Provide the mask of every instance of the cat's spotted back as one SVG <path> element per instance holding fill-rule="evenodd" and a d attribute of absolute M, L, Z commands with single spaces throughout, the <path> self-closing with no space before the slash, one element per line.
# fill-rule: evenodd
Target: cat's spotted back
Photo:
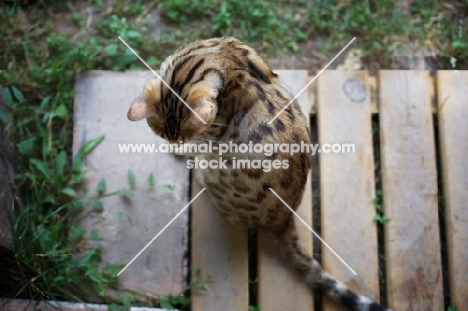
<path fill-rule="evenodd" d="M 260 56 L 254 50 L 235 38 L 224 37 L 190 43 L 180 48 L 163 62 L 160 69 L 160 76 L 166 83 L 154 78 L 148 81 L 141 95 L 136 98 L 129 109 L 128 118 L 133 121 L 146 118 L 149 125 L 156 134 L 172 143 L 213 141 L 219 144 L 238 145 L 243 144 L 262 145 L 310 143 L 306 120 L 295 101 L 269 125 L 269 123 L 292 99 L 291 94 Z M 223 216 L 236 225 L 267 230 L 278 243 L 296 268 L 304 273 L 309 285 L 321 288 L 330 296 L 354 310 L 387 310 L 365 297 L 357 295 L 323 271 L 318 263 L 299 249 L 292 213 L 269 189 L 273 190 L 293 209 L 297 208 L 301 200 L 311 161 L 309 153 L 292 154 L 276 151 L 267 156 L 263 153 L 243 153 L 231 151 L 222 156 L 227 164 L 225 168 L 197 170 L 198 178 L 207 190 L 214 204 Z M 276 161 L 279 166 L 269 170 L 262 166 L 252 166 L 241 169 L 233 167 L 240 160 L 261 163 Z M 205 160 L 220 160 L 217 153 L 203 154 Z"/>

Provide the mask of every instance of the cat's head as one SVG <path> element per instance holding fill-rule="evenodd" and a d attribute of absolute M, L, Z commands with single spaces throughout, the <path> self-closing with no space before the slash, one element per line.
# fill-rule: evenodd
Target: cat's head
<path fill-rule="evenodd" d="M 208 81 L 202 81 L 188 88 L 181 90 L 181 95 L 175 95 L 159 78 L 148 80 L 142 93 L 133 101 L 127 114 L 128 120 L 135 121 L 146 118 L 149 125 L 156 134 L 166 140 L 172 143 L 188 142 L 200 140 L 207 128 L 211 126 L 217 114 L 217 109 L 216 98 L 218 95 L 218 89 Z M 184 99 L 185 103 L 178 98 L 178 96 Z"/>

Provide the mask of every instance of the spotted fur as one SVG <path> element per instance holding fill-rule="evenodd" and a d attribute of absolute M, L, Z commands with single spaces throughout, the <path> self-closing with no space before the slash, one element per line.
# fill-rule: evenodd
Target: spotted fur
<path fill-rule="evenodd" d="M 255 51 L 235 38 L 226 37 L 194 42 L 180 48 L 164 61 L 160 69 L 161 78 L 189 105 L 190 109 L 164 84 L 157 78 L 148 81 L 143 92 L 132 104 L 128 113 L 129 120 L 147 119 L 148 124 L 156 134 L 172 143 L 183 143 L 210 140 L 220 143 L 273 143 L 291 144 L 303 142 L 310 143 L 306 120 L 296 102 L 290 105 L 271 125 L 267 123 L 291 100 L 292 96 L 273 71 Z M 296 268 L 304 274 L 308 283 L 313 287 L 319 287 L 331 297 L 354 310 L 388 310 L 367 298 L 353 293 L 343 284 L 334 279 L 320 267 L 319 263 L 302 251 L 299 246 L 291 212 L 283 204 L 269 189 L 271 188 L 293 208 L 297 209 L 302 197 L 311 163 L 310 155 L 305 153 L 292 155 L 278 152 L 269 156 L 261 154 L 225 154 L 222 159 L 227 159 L 228 169 L 197 170 L 199 180 L 207 189 L 212 201 L 222 215 L 235 225 L 250 228 L 261 228 L 271 233 Z M 276 169 L 266 172 L 259 168 L 233 169 L 232 162 L 239 159 L 286 160 L 289 164 L 289 169 Z M 218 159 L 217 154 L 204 154 L 205 160 Z"/>

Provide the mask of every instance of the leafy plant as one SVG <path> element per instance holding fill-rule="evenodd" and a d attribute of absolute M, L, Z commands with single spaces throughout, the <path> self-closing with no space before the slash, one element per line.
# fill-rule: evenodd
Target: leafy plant
<path fill-rule="evenodd" d="M 88 247 L 85 240 L 100 240 L 99 230 L 87 232 L 73 220 L 84 212 L 101 213 L 104 208 L 100 198 L 113 195 L 132 196 L 131 191 L 124 189 L 111 193 L 106 191 L 106 180 L 99 181 L 95 195 L 81 185 L 86 172 L 81 166 L 83 160 L 105 137 L 100 137 L 85 143 L 72 158 L 72 120 L 74 79 L 77 74 L 90 69 L 110 67 L 124 69 L 131 68 L 127 61 L 120 61 L 117 54 L 112 55 L 108 42 L 98 40 L 94 37 L 87 37 L 83 43 L 74 41 L 64 33 L 55 33 L 53 19 L 45 19 L 39 3 L 28 7 L 29 26 L 25 27 L 21 16 L 25 10 L 17 4 L 9 6 L 1 2 L 0 17 L 4 22 L 0 27 L 2 51 L 0 55 L 0 84 L 4 86 L 3 99 L 4 104 L 0 109 L 0 121 L 7 137 L 13 144 L 19 169 L 16 178 L 16 193 L 19 214 L 14 225 L 14 257 L 1 257 L 0 262 L 0 289 L 12 297 L 24 297 L 38 299 L 74 300 L 78 301 L 89 295 L 105 295 L 106 288 L 118 286 L 116 273 L 122 268 L 119 263 L 103 264 L 100 249 Z M 139 43 L 140 34 L 132 31 L 137 27 L 128 25 L 125 19 L 110 18 L 109 22 L 110 32 L 126 36 L 129 43 Z M 76 12 L 73 17 L 79 25 L 83 25 L 81 16 Z"/>
<path fill-rule="evenodd" d="M 168 1 L 161 1 L 160 7 L 163 13 L 169 18 L 175 21 L 180 22 L 186 22 L 190 18 L 201 18 L 207 15 L 211 10 L 215 8 L 216 4 L 214 0 L 195 0 L 191 1 L 183 0 L 172 0 Z"/>
<path fill-rule="evenodd" d="M 376 214 L 374 217 L 374 221 L 384 224 L 388 223 L 391 219 L 389 217 L 384 215 L 383 206 L 383 201 L 382 192 L 380 189 L 376 191 L 376 196 L 373 201 L 374 206 L 376 210 Z"/>
<path fill-rule="evenodd" d="M 284 52 L 290 50 L 296 51 L 299 49 L 298 42 L 303 41 L 307 38 L 307 34 L 300 29 L 298 20 L 294 18 L 292 13 L 277 12 L 268 2 L 262 1 L 235 0 L 213 1 L 166 0 L 161 3 L 162 12 L 169 18 L 184 23 L 192 19 L 203 19 L 211 21 L 206 26 L 211 30 L 212 36 L 224 36 L 229 35 L 234 36 L 255 46 L 261 45 L 265 41 L 269 42 L 272 46 L 270 51 L 279 50 Z M 285 8 L 282 3 L 277 7 Z"/>
<path fill-rule="evenodd" d="M 27 171 L 18 174 L 17 179 L 22 183 L 30 184 L 29 189 L 34 200 L 27 200 L 14 226 L 14 259 L 1 262 L 1 269 L 8 269 L 11 280 L 2 279 L 2 284 L 10 287 L 14 297 L 22 296 L 27 293 L 28 297 L 55 299 L 76 299 L 77 295 L 85 293 L 92 294 L 82 283 L 89 283 L 95 294 L 103 295 L 107 287 L 116 283 L 117 272 L 121 269 L 121 265 L 109 264 L 101 268 L 102 259 L 100 250 L 95 248 L 87 247 L 83 244 L 87 238 L 94 240 L 99 239 L 98 232 L 93 230 L 90 235 L 74 221 L 86 206 L 102 207 L 99 197 L 113 195 L 112 193 L 103 193 L 97 196 L 89 196 L 86 189 L 80 195 L 74 189 L 76 185 L 81 183 L 85 174 L 81 167 L 82 161 L 105 137 L 99 137 L 86 143 L 79 149 L 69 170 L 65 170 L 67 163 L 66 152 L 60 152 L 50 161 L 45 161 L 41 159 L 30 158 Z M 23 143 L 22 153 L 27 155 L 33 149 Z M 95 213 L 103 210 L 94 208 Z"/>

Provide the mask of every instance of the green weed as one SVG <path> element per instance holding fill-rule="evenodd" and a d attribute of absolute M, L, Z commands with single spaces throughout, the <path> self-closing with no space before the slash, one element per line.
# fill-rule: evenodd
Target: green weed
<path fill-rule="evenodd" d="M 119 55 L 110 53 L 109 43 L 100 41 L 93 37 L 86 37 L 83 42 L 75 42 L 65 35 L 55 32 L 53 20 L 45 18 L 40 5 L 27 7 L 29 19 L 27 26 L 21 17 L 26 9 L 16 4 L 9 6 L 1 2 L 0 17 L 3 21 L 0 28 L 2 50 L 0 54 L 0 84 L 4 86 L 3 99 L 4 105 L 0 110 L 0 121 L 8 139 L 13 145 L 18 166 L 15 192 L 19 214 L 14 225 L 14 256 L 0 259 L 0 287 L 2 294 L 12 297 L 24 297 L 42 300 L 67 300 L 78 301 L 91 295 L 105 296 L 107 287 L 118 287 L 116 273 L 123 267 L 118 263 L 103 264 L 100 250 L 86 246 L 86 240 L 100 240 L 99 231 L 87 232 L 74 221 L 85 212 L 100 213 L 105 209 L 99 198 L 114 195 L 132 197 L 132 191 L 125 189 L 110 193 L 106 191 L 105 180 L 100 181 L 94 195 L 81 184 L 86 173 L 81 166 L 84 157 L 105 138 L 101 137 L 85 143 L 72 158 L 72 123 L 74 78 L 78 74 L 87 70 L 100 68 L 129 69 L 130 65 L 127 59 L 118 59 Z M 137 46 L 140 38 L 124 20 L 112 18 L 108 20 L 110 32 L 125 35 L 129 41 Z M 81 16 L 75 13 L 74 20 L 80 22 Z"/>
<path fill-rule="evenodd" d="M 226 1 L 202 0 L 195 1 L 179 0 L 167 0 L 161 2 L 161 8 L 164 14 L 172 20 L 184 23 L 190 20 L 194 20 L 205 21 L 204 26 L 205 36 L 234 36 L 252 45 L 260 47 L 264 43 L 268 43 L 267 50 L 271 52 L 278 50 L 285 52 L 291 50 L 297 52 L 299 48 L 298 43 L 307 39 L 307 35 L 301 30 L 299 19 L 294 17 L 294 13 L 285 3 L 279 2 L 274 6 L 265 1 L 231 0 Z"/>
<path fill-rule="evenodd" d="M 374 217 L 374 221 L 379 222 L 377 223 L 385 224 L 389 222 L 390 221 L 389 217 L 384 215 L 383 206 L 383 201 L 382 192 L 380 189 L 376 191 L 376 196 L 373 201 L 374 206 L 376 210 L 376 214 Z"/>
<path fill-rule="evenodd" d="M 398 49 L 413 42 L 430 49 L 440 50 L 442 55 L 455 67 L 465 64 L 468 53 L 468 4 L 454 1 L 414 1 L 406 12 L 394 0 L 336 1 L 332 0 L 292 1 L 277 1 L 274 6 L 265 1 L 203 0 L 192 1 L 184 0 L 163 0 L 160 6 L 163 12 L 168 18 L 184 25 L 196 21 L 203 30 L 202 37 L 226 35 L 235 36 L 267 53 L 292 51 L 297 53 L 301 48 L 301 43 L 309 39 L 320 42 L 318 52 L 322 58 L 343 47 L 355 35 L 358 40 L 355 46 L 364 58 L 371 57 L 381 62 L 381 67 L 385 65 Z M 191 36 L 185 32 L 183 36 Z M 195 29 L 188 32 L 196 33 Z"/>
<path fill-rule="evenodd" d="M 84 295 L 96 294 L 103 296 L 107 287 L 116 284 L 117 272 L 123 267 L 112 263 L 100 268 L 102 261 L 100 249 L 86 247 L 84 243 L 86 239 L 99 240 L 98 231 L 87 232 L 75 223 L 75 219 L 88 207 L 92 207 L 92 212 L 100 213 L 102 209 L 101 197 L 113 195 L 117 193 L 103 193 L 93 196 L 85 188 L 80 194 L 75 191 L 76 186 L 82 183 L 85 172 L 81 167 L 82 160 L 105 138 L 100 137 L 84 144 L 74 157 L 72 166 L 67 163 L 67 156 L 64 150 L 57 153 L 48 150 L 44 145 L 42 149 L 44 158 L 34 158 L 35 140 L 23 141 L 20 153 L 28 164 L 16 177 L 20 185 L 27 186 L 28 192 L 14 227 L 14 259 L 0 261 L 0 270 L 8 270 L 9 279 L 2 279 L 2 287 L 8 287 L 13 298 L 25 296 L 38 299 L 75 300 Z M 91 287 L 83 287 L 83 283 L 89 283 Z M 36 137 L 43 140 L 48 137 Z"/>

